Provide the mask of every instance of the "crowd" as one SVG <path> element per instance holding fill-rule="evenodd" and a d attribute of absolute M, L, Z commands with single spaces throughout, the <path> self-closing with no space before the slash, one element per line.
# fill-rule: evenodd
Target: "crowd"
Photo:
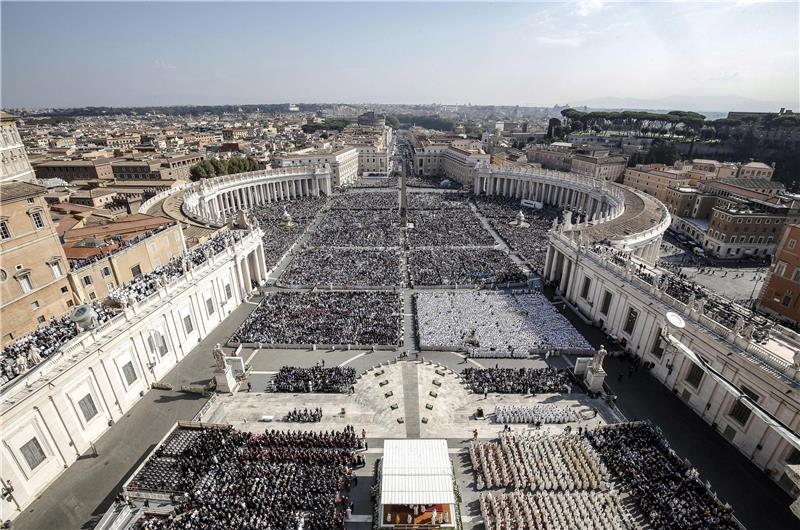
<path fill-rule="evenodd" d="M 408 244 L 412 247 L 438 247 L 493 246 L 497 243 L 492 236 L 482 225 L 479 218 L 469 209 L 449 209 L 445 210 L 413 210 L 408 212 L 407 216 L 408 222 L 415 226 L 407 232 Z"/>
<path fill-rule="evenodd" d="M 615 492 L 578 491 L 569 493 L 543 492 L 529 494 L 517 492 L 505 495 L 483 494 L 480 498 L 480 507 L 485 530 L 608 530 L 633 529 L 638 527 L 623 510 L 619 497 Z"/>
<path fill-rule="evenodd" d="M 345 193 L 335 196 L 331 202 L 330 208 L 336 210 L 390 210 L 399 208 L 399 193 L 396 191 L 386 192 L 355 192 Z"/>
<path fill-rule="evenodd" d="M 151 236 L 159 233 L 172 225 L 165 224 L 129 239 L 122 238 L 121 236 L 116 236 L 103 242 L 103 246 L 100 247 L 100 253 L 83 258 L 69 258 L 70 271 L 74 271 L 81 268 L 101 260 L 119 251 L 130 247 Z"/>
<path fill-rule="evenodd" d="M 479 211 L 488 218 L 490 224 L 511 249 L 518 254 L 537 272 L 542 273 L 545 265 L 547 250 L 549 244 L 548 233 L 552 225 L 552 221 L 560 215 L 555 210 L 538 210 L 521 206 L 520 201 L 504 197 L 480 196 L 475 199 L 476 205 Z M 528 226 L 511 225 L 511 222 L 515 220 L 521 210 Z"/>
<path fill-rule="evenodd" d="M 522 405 L 500 405 L 496 407 L 495 414 L 495 422 L 505 424 L 534 424 L 538 426 L 542 424 L 560 424 L 579 421 L 578 415 L 572 408 L 560 405 L 543 403 L 530 406 Z"/>
<path fill-rule="evenodd" d="M 46 324 L 39 327 L 27 335 L 9 344 L 3 348 L 0 360 L 0 385 L 3 385 L 17 377 L 22 373 L 34 367 L 52 355 L 63 345 L 78 335 L 80 330 L 68 314 L 58 318 L 53 316 Z M 111 318 L 114 314 L 109 309 L 98 302 L 92 302 L 92 306 L 97 316 L 97 323 L 102 324 Z"/>
<path fill-rule="evenodd" d="M 353 451 L 361 445 L 352 427 L 348 426 L 344 431 L 319 433 L 268 431 L 262 434 L 215 428 L 202 430 L 181 453 L 168 456 L 158 453 L 147 462 L 130 484 L 130 489 L 145 489 L 172 493 L 174 511 L 166 518 L 148 516 L 137 521 L 135 528 L 142 530 L 209 530 L 213 529 L 242 530 L 269 528 L 273 530 L 326 530 L 343 527 L 345 511 L 349 505 L 345 492 L 349 487 L 353 467 L 363 464 L 363 457 Z M 174 471 L 175 484 L 166 484 L 159 474 L 163 466 Z"/>
<path fill-rule="evenodd" d="M 406 181 L 407 187 L 428 188 L 433 188 L 458 189 L 463 188 L 461 184 L 455 181 L 441 177 L 421 176 L 412 174 L 407 177 Z"/>
<path fill-rule="evenodd" d="M 604 464 L 630 494 L 633 501 L 646 517 L 650 527 L 660 529 L 682 528 L 687 530 L 714 529 L 739 529 L 738 525 L 733 518 L 731 507 L 720 502 L 710 488 L 710 484 L 701 482 L 698 472 L 676 454 L 652 425 L 641 423 L 634 423 L 610 426 L 587 431 L 586 436 Z"/>
<path fill-rule="evenodd" d="M 533 353 L 545 353 L 554 350 L 582 351 L 591 349 L 589 343 L 567 319 L 553 307 L 544 295 L 536 291 L 520 293 L 499 293 L 476 291 L 456 292 L 425 292 L 415 295 L 415 302 L 417 330 L 421 347 L 432 349 L 455 349 L 464 350 L 474 357 L 523 357 Z"/>
<path fill-rule="evenodd" d="M 487 286 L 526 283 L 526 277 L 519 268 L 505 252 L 496 249 L 480 248 L 476 249 L 440 248 L 438 249 L 427 249 L 413 250 L 408 253 L 409 278 L 412 286 L 438 286 L 442 285 L 457 286 Z"/>
<path fill-rule="evenodd" d="M 325 205 L 328 199 L 324 197 L 305 197 L 292 200 L 276 202 L 253 209 L 251 213 L 263 230 L 263 245 L 267 270 L 272 269 L 310 225 L 316 215 Z M 285 217 L 287 213 L 291 218 L 291 223 L 287 225 Z"/>
<path fill-rule="evenodd" d="M 478 490 L 502 488 L 512 490 L 511 494 L 498 496 L 488 493 L 481 496 L 480 507 L 487 530 L 557 529 L 562 530 L 635 528 L 629 516 L 624 513 L 617 495 L 610 487 L 608 473 L 587 439 L 579 434 L 548 435 L 539 431 L 524 435 L 503 433 L 498 442 L 473 443 L 469 450 Z"/>
<path fill-rule="evenodd" d="M 470 195 L 465 193 L 417 193 L 409 192 L 407 195 L 407 206 L 409 210 L 439 210 L 464 209 L 469 207 L 468 202 Z"/>
<path fill-rule="evenodd" d="M 381 187 L 392 188 L 396 188 L 398 184 L 398 178 L 395 176 L 390 176 L 385 178 L 383 177 L 366 178 L 366 177 L 358 179 L 352 186 L 354 188 L 376 188 Z"/>
<path fill-rule="evenodd" d="M 398 247 L 400 243 L 400 218 L 398 212 L 393 210 L 331 210 L 325 215 L 320 224 L 311 236 L 311 245 L 319 247 L 329 246 L 338 247 Z"/>
<path fill-rule="evenodd" d="M 365 287 L 369 286 L 382 287 L 400 285 L 402 279 L 400 272 L 400 256 L 398 250 L 373 250 L 330 248 L 323 247 L 305 250 L 294 258 L 279 280 L 281 284 L 289 286 L 311 286 Z"/>
<path fill-rule="evenodd" d="M 320 422 L 322 418 L 322 409 L 318 407 L 310 410 L 305 407 L 301 412 L 298 408 L 288 412 L 284 419 L 287 422 L 296 422 L 307 423 Z"/>
<path fill-rule="evenodd" d="M 307 368 L 282 366 L 273 381 L 273 388 L 275 392 L 296 393 L 345 393 L 351 390 L 357 378 L 357 372 L 351 367 L 339 367 L 325 368 L 318 366 Z"/>
<path fill-rule="evenodd" d="M 463 370 L 461 374 L 467 385 L 474 393 L 511 393 L 524 394 L 559 393 L 571 393 L 571 383 L 568 371 L 551 367 L 539 368 L 493 368 L 479 369 L 468 367 Z"/>
<path fill-rule="evenodd" d="M 266 298 L 247 318 L 238 330 L 232 335 L 231 340 L 246 343 L 281 344 L 332 344 L 336 345 L 355 344 L 367 345 L 380 344 L 398 344 L 401 338 L 402 320 L 400 295 L 388 292 L 363 291 L 359 292 L 279 292 Z"/>
<path fill-rule="evenodd" d="M 158 267 L 151 272 L 136 277 L 130 282 L 111 291 L 108 295 L 109 299 L 124 307 L 129 304 L 139 302 L 156 292 L 159 288 L 164 287 L 175 281 L 182 276 L 189 270 L 204 263 L 211 257 L 221 252 L 236 241 L 240 240 L 243 234 L 235 231 L 225 231 L 217 234 L 207 241 L 188 250 L 181 254 L 170 259 L 166 265 Z"/>
<path fill-rule="evenodd" d="M 724 326 L 758 342 L 767 342 L 770 331 L 777 323 L 762 315 L 758 315 L 726 298 L 719 296 L 691 280 L 674 265 L 661 261 L 660 264 L 667 267 L 657 269 L 632 261 L 630 252 L 616 250 L 604 245 L 596 244 L 588 249 L 613 263 L 630 271 L 633 275 L 664 293 Z"/>

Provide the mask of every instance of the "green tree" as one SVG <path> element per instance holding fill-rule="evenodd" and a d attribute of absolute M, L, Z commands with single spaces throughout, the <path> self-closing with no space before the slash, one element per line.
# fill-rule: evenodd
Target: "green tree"
<path fill-rule="evenodd" d="M 386 123 L 391 127 L 394 129 L 398 129 L 400 127 L 400 123 L 399 119 L 395 116 L 390 114 L 386 116 Z"/>

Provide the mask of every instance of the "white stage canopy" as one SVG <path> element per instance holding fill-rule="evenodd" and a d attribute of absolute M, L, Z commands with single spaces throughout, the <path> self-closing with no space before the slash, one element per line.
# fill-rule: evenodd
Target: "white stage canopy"
<path fill-rule="evenodd" d="M 452 465 L 450 461 L 446 440 L 385 440 L 381 478 L 381 505 L 410 505 L 455 504 Z"/>

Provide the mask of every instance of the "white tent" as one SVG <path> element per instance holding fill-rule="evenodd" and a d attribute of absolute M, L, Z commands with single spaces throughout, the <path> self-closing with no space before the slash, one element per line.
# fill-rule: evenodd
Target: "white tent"
<path fill-rule="evenodd" d="M 380 499 L 382 505 L 409 505 L 456 504 L 453 489 L 453 473 L 446 441 L 442 439 L 421 439 L 419 440 L 385 440 L 381 471 L 381 494 Z"/>

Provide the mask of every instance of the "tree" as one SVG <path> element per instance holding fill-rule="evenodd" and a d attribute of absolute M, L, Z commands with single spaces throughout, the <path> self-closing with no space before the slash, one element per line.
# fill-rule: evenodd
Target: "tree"
<path fill-rule="evenodd" d="M 400 122 L 396 116 L 390 114 L 386 116 L 386 123 L 391 127 L 394 129 L 398 129 L 400 126 Z"/>
<path fill-rule="evenodd" d="M 559 138 L 563 137 L 561 120 L 557 118 L 550 118 L 546 135 L 546 138 L 552 138 L 550 139 Z"/>

